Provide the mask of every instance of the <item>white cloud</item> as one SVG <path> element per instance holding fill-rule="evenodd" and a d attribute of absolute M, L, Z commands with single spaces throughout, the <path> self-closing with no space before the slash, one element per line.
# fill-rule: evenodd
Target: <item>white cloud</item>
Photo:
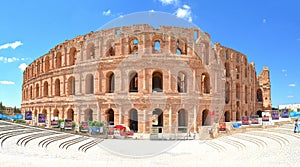
<path fill-rule="evenodd" d="M 23 63 L 21 64 L 20 64 L 18 68 L 23 72 L 26 68 L 28 66 L 24 63 Z"/>
<path fill-rule="evenodd" d="M 26 59 L 24 58 L 9 57 L 4 57 L 0 56 L 0 62 L 7 63 L 12 63 L 18 61 L 23 61 Z"/>
<path fill-rule="evenodd" d="M 111 14 L 111 10 L 106 10 L 108 11 L 103 11 L 103 13 L 102 14 L 106 16 L 109 16 Z"/>
<path fill-rule="evenodd" d="M 0 84 L 9 85 L 14 85 L 15 83 L 11 81 L 7 81 L 3 80 L 5 81 L 0 81 Z"/>
<path fill-rule="evenodd" d="M 173 5 L 177 5 L 178 4 L 178 0 L 158 0 L 164 5 L 168 5 L 172 4 Z"/>
<path fill-rule="evenodd" d="M 286 97 L 290 98 L 294 98 L 294 96 L 290 95 Z"/>
<path fill-rule="evenodd" d="M 24 44 L 20 41 L 16 41 L 12 43 L 7 43 L 0 46 L 0 51 L 2 49 L 6 49 L 10 47 L 10 48 L 15 49 L 20 46 Z"/>
<path fill-rule="evenodd" d="M 262 21 L 262 23 L 265 23 L 263 24 L 267 23 L 267 19 L 264 18 Z"/>
<path fill-rule="evenodd" d="M 296 87 L 296 84 L 290 84 L 287 86 L 292 87 Z"/>
<path fill-rule="evenodd" d="M 288 71 L 285 69 L 280 70 L 284 73 Z"/>
<path fill-rule="evenodd" d="M 183 5 L 183 8 L 178 8 L 176 12 L 175 13 L 177 17 L 185 19 L 189 21 L 190 22 L 192 22 L 191 11 L 191 7 L 187 5 Z"/>
<path fill-rule="evenodd" d="M 155 12 L 153 9 L 148 12 Z"/>

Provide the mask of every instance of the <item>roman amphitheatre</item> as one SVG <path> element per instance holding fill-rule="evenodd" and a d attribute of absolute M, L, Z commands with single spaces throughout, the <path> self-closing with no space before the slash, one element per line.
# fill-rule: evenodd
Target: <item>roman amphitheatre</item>
<path fill-rule="evenodd" d="M 264 67 L 261 72 L 257 74 L 254 62 L 248 62 L 247 56 L 240 52 L 228 47 L 224 46 L 217 42 L 213 44 L 209 34 L 196 27 L 183 27 L 163 25 L 156 27 L 146 24 L 133 24 L 104 29 L 78 36 L 72 39 L 56 45 L 45 54 L 34 60 L 26 69 L 23 74 L 22 97 L 21 109 L 23 114 L 27 111 L 33 111 L 33 120 L 29 123 L 39 125 L 37 120 L 38 114 L 45 114 L 49 123 L 55 116 L 61 119 L 71 119 L 78 124 L 84 121 L 95 120 L 103 122 L 107 125 L 125 124 L 137 133 L 150 133 L 152 127 L 157 127 L 160 133 L 180 133 L 193 132 L 198 133 L 202 127 L 209 126 L 217 122 L 231 122 L 240 121 L 243 116 L 260 115 L 264 111 L 271 111 L 270 72 L 268 68 Z"/>

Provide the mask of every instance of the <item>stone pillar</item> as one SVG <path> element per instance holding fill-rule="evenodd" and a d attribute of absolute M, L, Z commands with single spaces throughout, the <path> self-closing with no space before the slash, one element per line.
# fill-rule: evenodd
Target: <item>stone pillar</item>
<path fill-rule="evenodd" d="M 146 123 L 146 118 L 145 120 L 146 116 L 146 111 L 144 110 L 140 111 L 138 111 L 138 133 L 144 133 L 146 130 L 146 125 L 145 127 Z"/>

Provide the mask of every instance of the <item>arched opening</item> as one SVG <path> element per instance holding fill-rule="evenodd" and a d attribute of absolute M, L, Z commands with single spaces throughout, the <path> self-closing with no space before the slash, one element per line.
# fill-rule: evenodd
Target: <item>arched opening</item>
<path fill-rule="evenodd" d="M 43 109 L 42 112 L 43 115 L 44 113 L 44 116 L 39 116 L 38 120 L 40 124 L 41 123 L 46 123 L 47 121 L 47 114 L 48 114 L 46 109 Z"/>
<path fill-rule="evenodd" d="M 54 119 L 54 117 L 57 117 L 58 119 L 59 115 L 59 110 L 57 109 L 55 109 L 53 113 L 53 118 L 51 119 Z"/>
<path fill-rule="evenodd" d="M 48 95 L 48 83 L 49 82 L 45 81 L 43 87 L 43 93 L 44 97 L 47 97 Z"/>
<path fill-rule="evenodd" d="M 39 75 L 41 71 L 41 63 L 38 59 L 37 64 L 37 75 Z"/>
<path fill-rule="evenodd" d="M 162 51 L 161 50 L 161 44 L 160 40 L 154 40 L 153 49 L 153 51 L 154 53 Z"/>
<path fill-rule="evenodd" d="M 107 92 L 110 93 L 114 93 L 115 87 L 115 76 L 113 72 L 109 72 L 107 75 L 107 90 L 108 88 Z"/>
<path fill-rule="evenodd" d="M 88 74 L 86 77 L 85 84 L 85 90 L 86 88 L 85 93 L 88 94 L 93 94 L 94 92 L 94 78 L 92 74 Z"/>
<path fill-rule="evenodd" d="M 62 56 L 61 52 L 58 52 L 56 55 L 56 68 L 60 68 L 62 65 Z"/>
<path fill-rule="evenodd" d="M 90 43 L 87 45 L 86 60 L 92 59 L 90 58 L 95 58 L 95 48 L 94 43 Z"/>
<path fill-rule="evenodd" d="M 236 68 L 236 72 L 237 74 L 236 79 L 240 79 L 240 66 L 237 65 Z"/>
<path fill-rule="evenodd" d="M 69 52 L 69 64 L 70 66 L 75 65 L 76 56 L 76 52 L 77 52 L 75 47 L 72 47 Z"/>
<path fill-rule="evenodd" d="M 225 85 L 225 103 L 228 104 L 230 100 L 230 86 L 229 82 L 226 82 Z"/>
<path fill-rule="evenodd" d="M 45 73 L 48 73 L 50 68 L 50 60 L 49 56 L 46 56 L 45 59 Z"/>
<path fill-rule="evenodd" d="M 87 120 L 92 121 L 93 121 L 93 110 L 89 110 L 89 119 Z"/>
<path fill-rule="evenodd" d="M 227 110 L 224 114 L 225 122 L 230 122 L 230 112 L 228 111 Z"/>
<path fill-rule="evenodd" d="M 107 42 L 107 50 L 106 57 L 113 56 L 115 56 L 115 50 L 114 45 L 114 41 L 111 40 Z"/>
<path fill-rule="evenodd" d="M 202 92 L 205 94 L 210 94 L 210 78 L 208 73 L 203 73 L 201 78 L 201 82 Z"/>
<path fill-rule="evenodd" d="M 33 99 L 33 89 L 31 85 L 30 88 L 30 99 Z"/>
<path fill-rule="evenodd" d="M 134 131 L 134 132 L 138 132 L 138 113 L 136 109 L 133 109 L 129 111 L 129 125 L 130 129 Z"/>
<path fill-rule="evenodd" d="M 130 74 L 129 77 L 130 81 L 129 86 L 129 92 L 138 92 L 138 74 L 135 72 L 134 72 Z"/>
<path fill-rule="evenodd" d="M 40 94 L 39 96 L 39 84 L 36 84 L 35 88 L 36 90 L 36 98 L 39 98 Z"/>
<path fill-rule="evenodd" d="M 162 133 L 163 127 L 163 111 L 160 109 L 155 109 L 152 114 L 152 127 L 156 127 L 158 128 L 158 132 L 161 133 Z"/>
<path fill-rule="evenodd" d="M 73 122 L 74 118 L 74 110 L 70 108 L 69 110 L 68 108 L 67 115 L 67 119 L 72 120 Z"/>
<path fill-rule="evenodd" d="M 240 84 L 238 82 L 236 85 L 236 99 L 239 100 L 240 98 Z"/>
<path fill-rule="evenodd" d="M 262 115 L 262 111 L 260 110 L 259 110 L 256 112 L 256 116 L 257 114 L 261 119 Z"/>
<path fill-rule="evenodd" d="M 68 83 L 68 88 L 67 89 L 68 95 L 75 95 L 75 79 L 72 75 L 70 78 L 69 76 Z"/>
<path fill-rule="evenodd" d="M 55 96 L 60 96 L 60 81 L 61 80 L 57 79 L 55 81 Z"/>
<path fill-rule="evenodd" d="M 114 113 L 113 109 L 109 109 L 106 113 L 106 117 L 108 125 L 114 125 Z"/>
<path fill-rule="evenodd" d="M 161 72 L 154 72 L 152 75 L 152 92 L 163 92 L 163 76 Z"/>
<path fill-rule="evenodd" d="M 248 112 L 246 110 L 244 116 L 248 116 Z"/>
<path fill-rule="evenodd" d="M 176 45 L 176 54 L 182 55 L 180 54 L 186 54 L 186 42 L 182 40 L 177 40 Z"/>
<path fill-rule="evenodd" d="M 226 77 L 230 77 L 230 66 L 228 62 L 226 62 L 225 65 Z"/>
<path fill-rule="evenodd" d="M 137 54 L 138 52 L 138 39 L 134 37 L 135 38 L 131 38 L 129 42 L 129 54 L 134 54 L 132 53 Z"/>
<path fill-rule="evenodd" d="M 185 133 L 187 132 L 188 120 L 188 115 L 187 113 L 184 109 L 180 109 L 178 112 L 178 132 Z"/>
<path fill-rule="evenodd" d="M 208 117 L 209 112 L 210 111 L 206 109 L 202 111 L 202 126 L 205 126 L 210 125 L 210 121 Z"/>
<path fill-rule="evenodd" d="M 187 76 L 184 74 L 186 73 L 180 72 L 179 71 L 177 80 L 178 88 L 178 92 L 181 93 L 186 93 L 187 91 Z"/>
<path fill-rule="evenodd" d="M 89 108 L 90 109 L 86 109 L 84 112 L 84 121 L 93 121 L 93 110 Z"/>
<path fill-rule="evenodd" d="M 261 89 L 257 89 L 257 102 L 262 102 L 263 101 L 262 90 Z"/>

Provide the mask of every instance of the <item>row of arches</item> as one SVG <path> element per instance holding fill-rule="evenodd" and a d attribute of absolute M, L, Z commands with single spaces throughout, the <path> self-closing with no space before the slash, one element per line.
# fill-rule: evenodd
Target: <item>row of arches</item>
<path fill-rule="evenodd" d="M 52 69 L 56 69 L 60 68 L 64 66 L 71 66 L 75 65 L 77 51 L 76 47 L 71 47 L 73 48 L 70 48 L 68 53 L 63 62 L 63 59 L 62 52 L 60 51 L 53 53 L 52 59 L 51 59 L 49 55 L 45 56 L 40 59 L 38 59 L 33 63 L 26 68 L 24 72 L 24 79 L 25 81 L 33 77 L 39 76 L 40 74 L 47 73 Z M 62 63 L 65 62 L 64 64 Z"/>
<path fill-rule="evenodd" d="M 27 100 L 35 98 L 45 97 L 49 96 L 49 86 L 51 86 L 48 81 L 44 81 L 41 87 L 39 83 L 35 84 L 23 89 L 23 100 Z M 163 87 L 164 78 L 163 80 L 163 73 L 160 71 L 154 71 L 152 74 L 152 92 L 163 92 L 164 88 Z M 188 86 L 188 76 L 182 71 L 177 74 L 177 93 L 187 93 Z M 129 83 L 128 91 L 133 93 L 139 91 L 139 87 L 138 85 L 139 81 L 138 72 L 132 71 L 129 75 L 128 81 Z M 95 83 L 95 79 L 93 74 L 87 74 L 85 78 L 85 94 L 94 94 Z M 115 74 L 112 72 L 108 72 L 106 75 L 106 83 L 107 87 L 105 93 L 115 93 Z M 201 91 L 205 94 L 210 94 L 210 78 L 208 73 L 203 73 L 201 79 Z M 74 76 L 70 76 L 67 80 L 67 86 L 66 95 L 75 95 L 76 91 L 75 78 Z M 65 84 L 58 77 L 54 82 L 54 96 L 61 96 L 62 89 L 61 88 L 61 84 Z M 35 97 L 33 94 L 35 88 Z"/>
<path fill-rule="evenodd" d="M 225 82 L 225 104 L 229 104 L 231 95 L 233 92 L 231 88 L 231 86 L 229 82 L 227 82 L 229 81 Z M 246 105 L 248 102 L 248 95 L 250 94 L 250 95 L 251 102 L 253 100 L 253 96 L 255 96 L 252 92 L 253 91 L 250 87 L 250 90 L 247 85 L 246 87 L 245 85 L 244 90 L 244 100 Z M 259 87 L 256 91 L 256 100 L 258 102 L 262 102 L 263 98 L 262 90 Z M 241 95 L 241 87 L 239 83 L 236 83 L 236 99 L 238 100 L 242 100 L 240 99 Z M 250 91 L 250 93 L 249 92 L 247 91 Z"/>

